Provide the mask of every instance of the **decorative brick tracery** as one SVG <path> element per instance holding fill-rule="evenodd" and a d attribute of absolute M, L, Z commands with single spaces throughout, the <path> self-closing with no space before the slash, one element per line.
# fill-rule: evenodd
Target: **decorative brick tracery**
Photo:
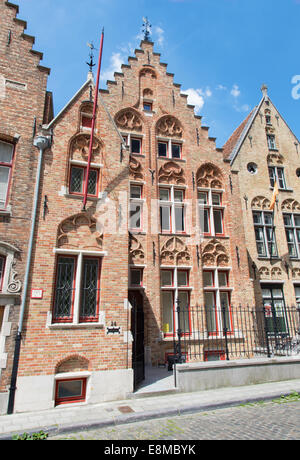
<path fill-rule="evenodd" d="M 64 220 L 59 226 L 58 231 L 57 244 L 58 248 L 67 249 L 103 250 L 103 237 L 96 229 L 96 220 L 85 214 L 81 213 Z"/>

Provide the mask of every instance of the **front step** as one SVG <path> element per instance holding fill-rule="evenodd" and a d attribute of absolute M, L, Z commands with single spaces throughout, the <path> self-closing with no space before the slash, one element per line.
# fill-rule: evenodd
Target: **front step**
<path fill-rule="evenodd" d="M 137 390 L 137 392 L 127 394 L 127 398 L 130 399 L 139 399 L 152 397 L 169 395 L 170 394 L 175 394 L 180 392 L 180 390 L 176 388 L 171 388 L 166 390 L 162 390 L 146 391 L 144 392 Z"/>

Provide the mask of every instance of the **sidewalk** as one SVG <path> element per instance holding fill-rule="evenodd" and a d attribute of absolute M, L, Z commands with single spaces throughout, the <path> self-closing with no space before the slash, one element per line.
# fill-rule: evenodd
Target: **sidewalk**
<path fill-rule="evenodd" d="M 42 430 L 50 435 L 54 435 L 87 429 L 135 422 L 149 419 L 175 416 L 183 414 L 205 411 L 263 400 L 268 400 L 288 395 L 294 392 L 300 393 L 300 380 L 291 380 L 284 382 L 279 382 L 232 388 L 227 388 L 191 393 L 177 393 L 171 390 L 165 394 L 156 395 L 152 396 L 141 394 L 136 397 L 121 401 L 108 402 L 95 405 L 85 405 L 61 406 L 46 411 L 0 416 L 0 440 L 10 440 L 13 434 L 33 433 Z"/>

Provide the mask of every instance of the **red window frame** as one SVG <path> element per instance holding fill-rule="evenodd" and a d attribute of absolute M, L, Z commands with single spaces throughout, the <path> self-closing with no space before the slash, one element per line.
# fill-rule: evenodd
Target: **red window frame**
<path fill-rule="evenodd" d="M 82 316 L 81 313 L 82 296 L 83 292 L 82 285 L 81 283 L 80 289 L 80 293 L 79 314 L 79 323 L 83 324 L 84 323 L 89 323 L 98 322 L 99 320 L 100 297 L 101 276 L 102 262 L 102 257 L 92 256 L 87 256 L 83 255 L 82 262 L 82 268 L 85 260 L 90 259 L 97 260 L 98 262 L 98 266 L 97 287 L 97 292 L 96 311 L 95 316 L 91 317 Z M 83 273 L 80 274 L 83 275 Z M 76 274 L 75 277 L 76 279 Z"/>
<path fill-rule="evenodd" d="M 226 276 L 226 285 L 224 286 L 220 286 L 219 278 L 218 280 L 219 288 L 221 292 L 223 287 L 224 290 L 224 288 L 229 287 L 229 271 L 227 270 L 218 270 L 218 277 L 220 273 L 224 273 Z"/>
<path fill-rule="evenodd" d="M 206 287 L 208 291 L 209 288 L 214 288 L 215 286 L 215 271 L 213 270 L 203 270 L 203 274 L 206 273 L 210 273 L 212 276 L 212 285 L 206 286 L 204 286 L 204 279 L 203 281 L 203 285 L 205 289 Z"/>
<path fill-rule="evenodd" d="M 177 269 L 177 286 L 179 290 L 184 290 L 185 287 L 189 287 L 189 281 L 190 271 L 186 269 Z M 179 285 L 178 282 L 178 273 L 186 273 L 187 283 L 186 285 Z"/>
<path fill-rule="evenodd" d="M 141 231 L 143 228 L 143 205 L 142 201 L 138 201 L 143 199 L 143 186 L 138 184 L 130 184 L 130 194 L 129 211 L 130 214 L 131 210 L 131 203 L 135 203 L 140 206 L 140 226 L 138 227 L 131 227 L 131 222 L 129 218 L 129 226 L 130 230 L 137 231 Z M 140 189 L 140 198 L 135 198 L 131 197 L 131 187 L 136 187 Z"/>
<path fill-rule="evenodd" d="M 75 164 L 71 164 L 69 175 L 69 193 L 70 195 L 83 196 L 84 194 L 84 186 L 86 178 L 87 168 L 86 166 L 77 165 Z M 82 187 L 82 192 L 77 192 L 71 191 L 71 183 L 72 169 L 76 169 L 74 168 L 81 169 L 84 171 L 83 175 L 82 184 L 81 189 Z M 90 172 L 95 171 L 97 175 L 96 184 L 96 193 L 94 194 L 88 194 L 89 197 L 98 197 L 99 191 L 99 170 L 95 168 L 90 168 Z"/>
<path fill-rule="evenodd" d="M 142 155 L 143 153 L 143 145 L 142 138 L 137 137 L 133 136 L 131 136 L 130 139 L 130 150 L 131 154 L 136 155 Z M 138 152 L 132 152 L 132 141 L 134 140 L 139 141 L 140 147 L 140 151 Z"/>
<path fill-rule="evenodd" d="M 222 209 L 218 209 L 216 205 L 214 205 L 213 208 L 213 214 L 215 211 L 219 211 L 221 214 L 222 231 L 222 233 L 217 233 L 215 228 L 215 236 L 223 236 L 225 235 L 224 220 L 224 210 Z M 210 230 L 211 232 L 211 229 Z"/>
<path fill-rule="evenodd" d="M 175 326 L 175 294 L 174 290 L 171 290 L 165 289 L 161 291 L 161 295 L 164 292 L 168 292 L 172 294 L 172 303 L 173 321 L 173 330 Z M 172 331 L 174 332 L 168 332 L 164 333 L 164 337 L 171 337 L 175 336 L 176 332 L 177 331 Z M 163 304 L 162 307 L 164 307 Z M 167 287 L 169 287 L 168 285 Z"/>
<path fill-rule="evenodd" d="M 171 273 L 172 283 L 171 285 L 162 285 L 161 283 L 161 287 L 166 288 L 174 287 L 174 270 L 172 269 L 162 269 L 161 272 L 169 272 Z"/>
<path fill-rule="evenodd" d="M 208 331 L 208 335 L 211 336 L 218 336 L 219 334 L 219 327 L 220 327 L 218 315 L 217 300 L 217 298 L 216 291 L 214 290 L 205 289 L 204 293 L 204 297 L 205 299 L 205 294 L 213 294 L 214 300 L 214 314 L 215 318 L 216 330 L 214 331 Z"/>
<path fill-rule="evenodd" d="M 66 404 L 74 403 L 78 402 L 82 402 L 86 400 L 86 396 L 87 378 L 75 378 L 71 379 L 61 379 L 56 381 L 55 390 L 55 406 Z M 63 382 L 69 382 L 72 381 L 81 381 L 82 383 L 82 390 L 81 395 L 78 396 L 59 398 L 58 396 L 59 384 Z"/>
<path fill-rule="evenodd" d="M 78 257 L 74 255 L 61 255 L 61 254 L 57 256 L 56 263 L 55 276 L 54 293 L 52 312 L 52 317 L 53 315 L 52 322 L 55 323 L 71 323 L 73 322 L 74 312 L 75 290 L 76 286 L 76 281 L 77 267 Z M 74 261 L 74 266 L 73 283 L 72 281 L 73 286 L 73 290 L 72 299 L 71 303 L 70 316 L 66 317 L 61 317 L 57 318 L 55 315 L 55 311 L 56 293 L 58 277 L 58 271 L 59 259 L 61 259 L 62 258 L 66 258 L 73 259 Z"/>
<path fill-rule="evenodd" d="M 2 292 L 4 277 L 6 262 L 6 257 L 1 255 L 0 256 L 0 261 L 2 261 L 2 270 L 0 272 L 0 292 Z"/>
<path fill-rule="evenodd" d="M 232 308 L 231 305 L 231 292 L 230 292 L 226 290 L 225 291 L 221 288 L 219 288 L 220 295 L 222 294 L 226 294 L 228 298 L 228 311 L 230 323 L 230 330 L 227 331 L 227 335 L 228 333 L 229 335 L 234 333 L 233 328 Z M 223 315 L 222 318 L 222 324 L 224 327 L 223 322 Z M 221 308 L 222 310 L 222 306 L 221 304 Z"/>
<path fill-rule="evenodd" d="M 9 169 L 9 172 L 7 186 L 5 201 L 4 207 L 2 209 L 0 206 L 0 210 L 5 210 L 7 207 L 10 191 L 11 188 L 12 174 L 14 162 L 15 152 L 15 144 L 11 143 L 13 142 L 8 142 L 0 138 L 0 142 L 5 143 L 12 146 L 12 155 L 11 162 L 9 163 L 4 162 L 0 162 L 0 167 L 5 167 Z"/>
<path fill-rule="evenodd" d="M 191 321 L 191 312 L 190 303 L 191 293 L 183 288 L 181 290 L 181 287 L 178 291 L 178 295 L 180 292 L 184 292 L 187 293 L 188 297 L 188 318 L 189 324 L 188 329 L 189 327 L 189 332 L 182 332 L 182 336 L 186 337 L 191 335 L 192 334 L 191 327 L 192 322 Z M 174 304 L 174 325 L 175 323 L 175 314 L 177 314 L 176 309 Z M 175 331 L 173 335 L 176 335 L 176 331 Z M 183 327 L 182 323 L 181 325 L 181 329 Z M 181 306 L 182 308 L 182 305 Z"/>

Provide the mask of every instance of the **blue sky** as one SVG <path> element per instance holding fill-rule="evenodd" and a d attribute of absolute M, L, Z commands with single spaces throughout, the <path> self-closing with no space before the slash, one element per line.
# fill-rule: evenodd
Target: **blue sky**
<path fill-rule="evenodd" d="M 261 87 L 263 83 L 268 84 L 270 97 L 297 137 L 300 138 L 300 99 L 295 99 L 295 86 L 291 80 L 300 81 L 299 23 L 300 15 L 300 0 L 88 0 L 14 0 L 20 7 L 19 18 L 27 21 L 27 33 L 36 37 L 35 49 L 44 53 L 42 64 L 51 68 L 48 89 L 53 92 L 55 114 L 62 108 L 86 80 L 89 49 L 86 44 L 91 41 L 98 49 L 102 27 L 106 28 L 105 35 L 101 87 L 106 88 L 106 78 L 113 79 L 113 70 L 120 70 L 120 63 L 127 63 L 127 59 L 140 44 L 143 19 L 146 15 L 152 25 L 152 40 L 155 44 L 155 51 L 161 53 L 161 61 L 168 64 L 168 72 L 175 73 L 174 82 L 182 84 L 182 92 L 189 92 L 189 102 L 196 105 L 196 113 L 203 116 L 203 125 L 210 127 L 209 135 L 217 138 L 217 146 L 221 147 L 235 129 L 261 98 Z"/>

